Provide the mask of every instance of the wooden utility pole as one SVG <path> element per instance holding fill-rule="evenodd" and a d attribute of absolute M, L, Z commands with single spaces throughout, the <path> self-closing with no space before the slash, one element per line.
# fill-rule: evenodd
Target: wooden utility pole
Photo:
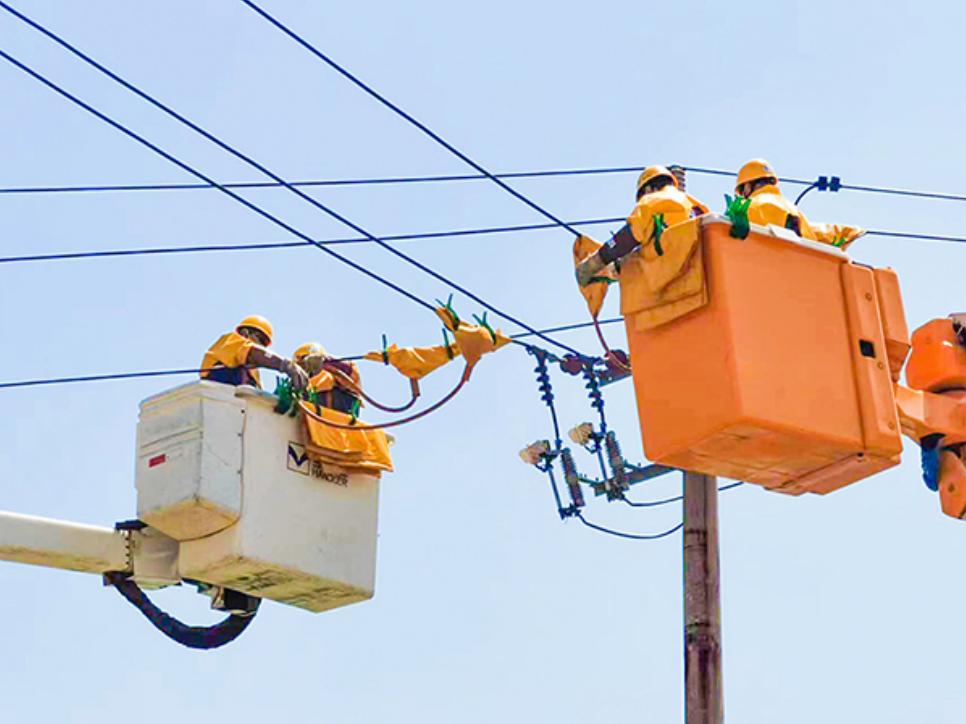
<path fill-rule="evenodd" d="M 686 471 L 684 480 L 683 553 L 685 672 L 685 724 L 721 724 L 723 720 L 723 708 L 721 654 L 720 587 L 718 541 L 717 481 L 715 477 Z"/>

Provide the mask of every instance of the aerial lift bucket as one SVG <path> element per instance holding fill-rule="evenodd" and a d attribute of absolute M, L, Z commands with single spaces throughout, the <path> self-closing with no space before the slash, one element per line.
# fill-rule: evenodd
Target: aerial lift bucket
<path fill-rule="evenodd" d="M 625 319 L 645 453 L 652 461 L 669 466 L 746 481 L 788 494 L 827 493 L 898 464 L 902 446 L 893 390 L 910 344 L 897 279 L 892 271 L 855 264 L 838 248 L 805 240 L 785 229 L 753 226 L 745 239 L 730 237 L 731 223 L 711 214 L 701 220 L 700 234 L 709 296 L 707 305 L 654 328 L 632 314 Z"/>
<path fill-rule="evenodd" d="M 277 397 L 254 389 L 200 380 L 165 392 L 143 401 L 139 420 L 136 480 L 139 520 L 179 542 L 177 566 L 179 577 L 320 612 L 371 598 L 374 592 L 379 474 L 357 472 L 316 459 L 298 418 L 276 413 Z"/>

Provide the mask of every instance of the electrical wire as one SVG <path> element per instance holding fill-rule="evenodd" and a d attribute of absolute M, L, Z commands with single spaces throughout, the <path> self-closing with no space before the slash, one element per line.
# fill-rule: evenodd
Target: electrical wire
<path fill-rule="evenodd" d="M 135 184 L 68 185 L 50 186 L 0 187 L 0 195 L 33 194 L 53 194 L 117 192 L 205 190 L 217 188 L 211 185 L 200 183 L 143 183 Z M 288 182 L 292 187 L 333 187 L 395 185 L 474 181 L 489 180 L 488 176 L 481 174 L 442 174 L 437 175 L 403 176 L 321 180 L 301 180 Z M 577 169 L 543 170 L 493 173 L 496 178 L 533 178 L 587 176 L 639 172 L 642 165 Z M 272 181 L 259 182 L 231 182 L 222 184 L 227 188 L 240 189 L 262 189 L 281 188 L 282 184 Z M 574 226 L 582 222 L 567 222 Z"/>
<path fill-rule="evenodd" d="M 586 520 L 580 510 L 576 510 L 573 515 L 586 526 L 600 532 L 625 539 L 640 540 L 657 540 L 668 536 L 682 529 L 684 525 L 683 521 L 669 529 L 657 534 L 631 534 L 604 527 Z M 676 497 L 658 501 L 634 503 L 622 497 L 622 501 L 634 507 L 652 507 L 682 501 L 684 496 L 676 496 Z M 735 482 L 718 488 L 719 493 L 744 485 L 744 482 Z"/>
<path fill-rule="evenodd" d="M 264 174 L 329 216 L 369 239 L 387 251 L 468 297 L 495 314 L 541 337 L 545 341 L 573 354 L 579 354 L 576 350 L 540 333 L 528 324 L 490 304 L 464 287 L 390 245 L 324 204 L 293 186 L 265 166 L 222 140 L 109 69 L 50 30 L 0 0 L 0 7 L 29 26 L 55 42 L 73 55 L 188 128 L 202 136 L 225 151 Z M 213 184 L 217 183 L 170 155 L 66 91 L 5 53 L 5 58 L 61 94 L 133 138 L 141 141 L 150 148 L 206 183 Z M 221 184 L 217 184 L 219 189 L 300 237 L 339 259 L 350 261 L 282 222 Z M 433 309 L 431 305 L 394 284 L 395 290 L 426 307 Z M 389 283 L 386 279 L 367 270 L 368 274 L 383 283 Z M 549 216 L 553 222 L 564 225 L 558 218 Z M 365 267 L 353 265 L 361 270 Z"/>
<path fill-rule="evenodd" d="M 159 247 L 138 249 L 98 250 L 0 257 L 0 264 L 7 263 L 43 262 L 79 259 L 162 255 L 167 254 L 248 251 L 308 247 L 315 245 L 329 246 L 373 243 L 368 237 L 358 237 L 317 240 L 313 243 L 302 241 L 286 241 L 223 245 L 199 245 L 175 247 Z M 407 241 L 522 232 L 558 228 L 554 223 L 488 227 L 436 232 L 427 232 L 382 236 L 382 241 Z M 624 221 L 623 217 L 588 219 L 575 222 L 584 225 L 612 224 Z"/>
<path fill-rule="evenodd" d="M 683 528 L 683 522 L 678 524 L 671 528 L 660 533 L 654 534 L 634 534 L 622 532 L 607 528 L 591 522 L 586 519 L 581 511 L 577 510 L 574 515 L 581 523 L 590 528 L 609 535 L 626 539 L 639 540 L 657 540 L 669 536 Z"/>
<path fill-rule="evenodd" d="M 651 501 L 642 501 L 640 502 L 632 501 L 623 496 L 619 499 L 623 502 L 632 507 L 639 508 L 645 508 L 656 507 L 672 503 L 683 501 L 683 495 L 679 495 L 674 497 Z M 723 492 L 744 485 L 743 481 L 725 485 L 718 488 L 718 492 Z"/>
<path fill-rule="evenodd" d="M 5 389 L 23 388 L 78 383 L 96 382 L 168 376 L 197 375 L 206 370 L 194 367 L 144 371 L 126 372 L 54 378 L 44 378 L 14 381 L 0 382 L 0 390 Z M 544 333 L 556 333 L 570 331 L 589 327 L 592 323 L 588 322 L 560 326 L 539 330 Z M 363 359 L 365 355 L 356 355 L 336 358 L 340 361 L 358 361 Z M 510 336 L 514 341 L 534 336 L 530 331 Z M 624 321 L 618 317 L 600 321 L 601 324 L 613 324 Z"/>
<path fill-rule="evenodd" d="M 103 113 L 7 53 L 0 49 L 0 57 L 80 107 L 106 123 L 187 172 L 214 185 L 236 201 L 292 234 L 317 247 L 326 253 L 431 311 L 436 311 L 434 306 L 386 278 L 317 242 L 310 237 L 277 217 L 229 189 L 225 188 L 202 173 Z M 4 7 L 4 3 L 0 2 L 0 7 Z"/>
<path fill-rule="evenodd" d="M 609 166 L 568 169 L 547 169 L 485 174 L 448 174 L 288 181 L 288 185 L 298 187 L 338 187 L 418 184 L 490 180 L 492 176 L 498 179 L 514 179 L 589 176 L 629 173 L 639 173 L 646 164 L 628 166 Z M 0 187 L 0 195 L 61 194 L 82 193 L 202 190 L 217 189 L 216 185 L 204 183 L 140 183 L 136 184 L 92 184 Z M 844 183 L 838 189 L 870 193 L 962 202 L 966 200 L 966 195 L 962 194 Z M 283 184 L 272 181 L 259 182 L 230 182 L 221 184 L 226 188 L 239 189 L 261 189 L 282 188 Z M 695 174 L 734 177 L 735 171 L 694 166 L 681 165 L 684 170 Z M 791 177 L 779 177 L 779 182 L 812 187 L 817 182 Z M 568 225 L 577 226 L 583 222 L 571 221 Z"/>
<path fill-rule="evenodd" d="M 316 245 L 331 246 L 372 243 L 367 237 L 353 237 L 318 240 L 313 243 L 303 241 L 273 242 L 238 244 L 135 248 L 111 250 L 97 250 L 9 256 L 0 258 L 0 264 L 62 261 L 67 260 L 146 256 L 177 254 L 253 251 L 275 249 L 306 248 Z M 383 241 L 407 241 L 522 232 L 558 228 L 554 223 L 488 227 L 436 232 L 428 232 L 382 236 Z M 966 237 L 958 236 L 879 230 L 868 230 L 865 235 L 915 240 L 966 243 Z M 587 226 L 620 223 L 624 217 L 609 217 L 570 222 Z"/>
<path fill-rule="evenodd" d="M 402 118 L 475 170 L 486 177 L 508 193 L 542 215 L 575 235 L 579 234 L 576 228 L 568 224 L 509 185 L 458 149 L 400 107 L 379 93 L 345 68 L 337 63 L 324 53 L 260 7 L 251 0 L 240 0 L 247 6 L 267 21 L 370 96 Z"/>
<path fill-rule="evenodd" d="M 868 230 L 865 235 L 872 236 L 889 237 L 903 239 L 910 239 L 928 241 L 950 242 L 955 243 L 966 243 L 966 237 L 956 236 L 927 234 L 910 232 L 887 231 L 883 230 Z"/>

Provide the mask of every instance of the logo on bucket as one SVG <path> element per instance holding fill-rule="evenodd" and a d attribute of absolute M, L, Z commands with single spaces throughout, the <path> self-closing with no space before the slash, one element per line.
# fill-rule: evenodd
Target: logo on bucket
<path fill-rule="evenodd" d="M 293 442 L 289 442 L 287 452 L 287 469 L 305 475 L 309 475 L 310 469 L 309 459 L 304 446 Z"/>

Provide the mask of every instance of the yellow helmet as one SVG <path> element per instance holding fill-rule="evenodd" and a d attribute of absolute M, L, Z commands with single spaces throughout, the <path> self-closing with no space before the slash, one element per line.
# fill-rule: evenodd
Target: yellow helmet
<path fill-rule="evenodd" d="M 300 362 L 310 355 L 321 354 L 325 354 L 325 350 L 323 346 L 316 342 L 309 342 L 299 346 L 295 351 L 292 358 L 296 363 Z"/>
<path fill-rule="evenodd" d="M 246 327 L 258 330 L 268 339 L 267 344 L 271 344 L 273 337 L 273 328 L 270 322 L 260 315 L 252 315 L 243 319 L 236 328 L 236 331 L 240 331 L 242 328 Z"/>
<path fill-rule="evenodd" d="M 744 164 L 738 172 L 735 189 L 738 190 L 743 184 L 765 178 L 775 178 L 777 183 L 777 175 L 773 169 L 767 161 L 763 159 L 753 159 Z"/>
<path fill-rule="evenodd" d="M 667 167 L 660 165 L 654 165 L 648 167 L 643 170 L 638 179 L 636 188 L 638 196 L 640 196 L 642 189 L 649 183 L 655 179 L 663 176 L 669 178 L 677 188 L 679 183 L 674 175 Z"/>

